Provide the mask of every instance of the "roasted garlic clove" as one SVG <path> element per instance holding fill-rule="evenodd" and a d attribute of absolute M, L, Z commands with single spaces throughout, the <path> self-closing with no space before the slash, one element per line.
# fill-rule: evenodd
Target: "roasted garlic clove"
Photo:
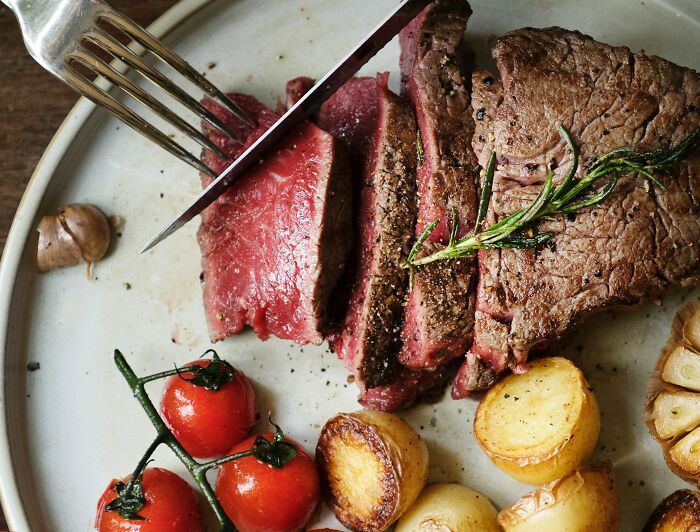
<path fill-rule="evenodd" d="M 660 355 L 656 368 L 650 379 L 650 384 L 645 413 L 647 425 L 652 435 L 661 446 L 666 463 L 675 474 L 691 483 L 700 483 L 700 392 L 700 361 L 700 354 L 696 349 L 697 336 L 700 325 L 700 299 L 689 303 L 680 309 L 673 322 L 670 336 Z"/>
<path fill-rule="evenodd" d="M 661 376 L 664 381 L 679 386 L 696 391 L 700 391 L 700 355 L 687 347 L 680 345 L 673 350 L 666 361 Z"/>
<path fill-rule="evenodd" d="M 697 477 L 700 473 L 700 426 L 678 441 L 669 451 L 669 455 L 672 461 L 683 471 L 690 475 Z"/>
<path fill-rule="evenodd" d="M 653 413 L 653 418 L 657 433 L 661 438 L 666 439 L 672 438 L 682 433 L 688 432 L 700 425 L 700 395 L 694 393 L 677 391 L 673 392 L 665 391 L 658 395 L 654 402 Z"/>
<path fill-rule="evenodd" d="M 700 312 L 695 312 L 685 323 L 683 329 L 683 336 L 686 341 L 696 349 L 700 351 Z"/>
<path fill-rule="evenodd" d="M 91 205 L 75 204 L 64 207 L 57 215 L 44 216 L 38 225 L 39 238 L 37 258 L 39 271 L 44 272 L 57 268 L 75 265 L 83 261 L 87 262 L 89 266 L 101 260 L 107 251 L 111 241 L 111 226 L 106 216 L 98 208 Z"/>

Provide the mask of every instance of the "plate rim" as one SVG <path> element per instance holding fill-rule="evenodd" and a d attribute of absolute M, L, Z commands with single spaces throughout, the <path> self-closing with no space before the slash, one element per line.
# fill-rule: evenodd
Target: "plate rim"
<path fill-rule="evenodd" d="M 15 213 L 0 261 L 0 381 L 0 477 L 0 503 L 10 530 L 30 530 L 29 521 L 17 480 L 17 473 L 13 464 L 7 414 L 7 397 L 8 327 L 13 299 L 16 287 L 15 283 L 28 239 L 34 229 L 33 220 L 48 187 L 70 146 L 97 108 L 91 101 L 81 97 L 67 115 L 46 147 L 26 187 Z M 216 0 L 180 0 L 152 23 L 147 30 L 160 38 L 174 30 L 189 17 Z M 693 0 L 650 0 L 660 6 L 677 13 L 681 13 L 700 27 L 700 5 Z"/>
<path fill-rule="evenodd" d="M 29 531 L 30 527 L 24 502 L 20 494 L 10 448 L 7 408 L 7 328 L 15 287 L 15 282 L 27 240 L 34 228 L 32 222 L 52 178 L 75 138 L 98 106 L 81 96 L 61 124 L 45 149 L 26 187 L 15 213 L 0 261 L 0 345 L 2 349 L 0 356 L 0 439 L 0 501 L 8 526 L 13 530 Z M 159 39 L 175 29 L 186 19 L 214 0 L 180 0 L 146 28 Z"/>

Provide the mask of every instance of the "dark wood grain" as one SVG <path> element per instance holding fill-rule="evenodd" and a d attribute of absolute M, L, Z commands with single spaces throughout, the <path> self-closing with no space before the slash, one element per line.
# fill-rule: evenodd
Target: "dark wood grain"
<path fill-rule="evenodd" d="M 78 96 L 59 81 L 41 69 L 28 55 L 23 45 L 19 29 L 12 13 L 3 5 L 0 9 L 0 248 L 3 248 L 16 210 L 27 183 L 45 148 L 68 112 L 76 102 Z M 176 0 L 115 0 L 111 3 L 141 24 L 147 25 L 174 4 Z M 0 511 L 0 531 L 8 528 Z M 99 493 L 94 501 L 84 501 L 90 505 L 97 500 Z"/>

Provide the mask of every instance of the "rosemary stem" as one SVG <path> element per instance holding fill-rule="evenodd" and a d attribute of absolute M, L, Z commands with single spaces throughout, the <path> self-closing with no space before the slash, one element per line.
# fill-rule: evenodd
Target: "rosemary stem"
<path fill-rule="evenodd" d="M 481 231 L 481 224 L 485 218 L 490 201 L 496 160 L 496 156 L 492 153 L 482 181 L 482 189 L 474 231 L 460 239 L 456 238 L 455 230 L 444 248 L 428 256 L 416 258 L 425 242 L 438 224 L 440 219 L 432 221 L 417 239 L 402 266 L 413 274 L 412 268 L 437 261 L 471 256 L 481 249 L 534 248 L 548 241 L 554 233 L 533 233 L 531 225 L 553 215 L 573 212 L 601 203 L 612 193 L 620 176 L 627 174 L 637 174 L 661 190 L 665 189 L 664 184 L 656 177 L 655 172 L 677 164 L 696 149 L 700 143 L 700 127 L 696 128 L 673 148 L 660 148 L 654 151 L 640 152 L 633 146 L 625 146 L 614 149 L 599 157 L 590 165 L 580 178 L 576 179 L 579 163 L 578 151 L 568 131 L 559 124 L 558 131 L 568 146 L 572 160 L 568 172 L 559 185 L 554 186 L 554 172 L 550 169 L 540 192 L 530 205 L 503 218 Z M 607 183 L 597 189 L 592 190 L 593 184 L 607 176 Z M 529 234 L 523 236 L 523 228 L 531 227 Z M 458 226 L 453 220 L 453 228 Z"/>
<path fill-rule="evenodd" d="M 185 466 L 201 489 L 215 514 L 219 523 L 221 532 L 236 532 L 236 528 L 226 514 L 218 501 L 212 488 L 206 478 L 206 471 L 212 467 L 202 468 L 201 466 L 207 464 L 199 464 L 180 444 L 166 425 L 145 391 L 145 383 L 155 379 L 158 374 L 162 377 L 176 374 L 178 370 L 170 370 L 141 379 L 135 374 L 123 355 L 119 350 L 115 350 L 114 357 L 115 364 L 127 382 L 134 396 L 144 410 L 157 432 L 156 440 L 150 445 L 154 449 L 161 443 L 166 444 Z M 145 457 L 146 463 L 149 458 Z"/>

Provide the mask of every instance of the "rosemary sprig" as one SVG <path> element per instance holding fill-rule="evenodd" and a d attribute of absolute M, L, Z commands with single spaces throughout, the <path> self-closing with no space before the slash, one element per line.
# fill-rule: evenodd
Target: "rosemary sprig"
<path fill-rule="evenodd" d="M 524 229 L 533 223 L 553 215 L 571 213 L 602 202 L 611 194 L 620 176 L 627 173 L 637 173 L 650 181 L 659 188 L 665 188 L 653 173 L 679 163 L 697 147 L 700 140 L 700 126 L 673 148 L 656 150 L 648 152 L 639 152 L 632 146 L 617 148 L 596 159 L 579 179 L 575 178 L 578 168 L 578 152 L 568 132 L 559 124 L 558 131 L 567 144 L 572 157 L 572 164 L 563 181 L 556 188 L 553 182 L 554 174 L 550 169 L 538 195 L 529 206 L 511 214 L 485 229 L 480 230 L 491 198 L 491 189 L 495 168 L 496 156 L 492 154 L 484 176 L 476 223 L 474 232 L 456 240 L 452 235 L 446 247 L 428 256 L 416 258 L 426 240 L 439 222 L 433 221 L 418 238 L 402 266 L 409 269 L 441 260 L 467 257 L 482 249 L 533 248 L 545 243 L 553 237 L 553 233 L 524 233 Z M 594 191 L 590 189 L 594 184 L 607 177 L 607 184 Z"/>

